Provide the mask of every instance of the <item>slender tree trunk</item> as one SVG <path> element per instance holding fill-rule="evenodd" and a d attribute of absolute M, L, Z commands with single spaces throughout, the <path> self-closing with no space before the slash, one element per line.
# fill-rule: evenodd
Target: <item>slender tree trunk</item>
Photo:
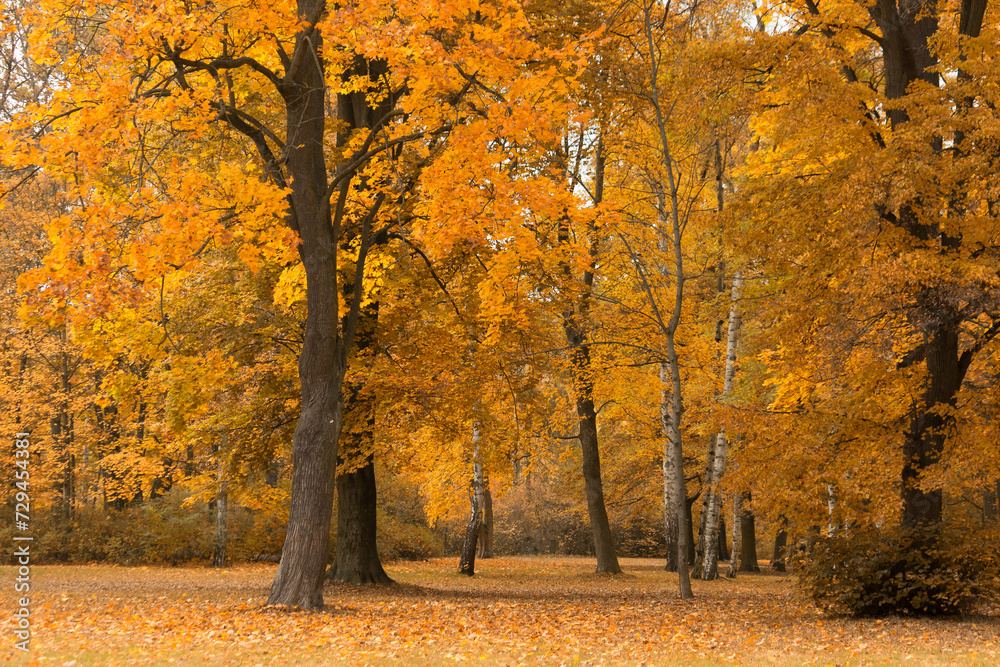
<path fill-rule="evenodd" d="M 690 575 L 694 578 L 703 578 L 706 544 L 706 524 L 709 513 L 709 505 L 711 497 L 710 489 L 713 477 L 716 454 L 717 434 L 712 434 L 709 438 L 708 452 L 706 458 L 705 471 L 702 478 L 702 489 L 700 495 L 702 501 L 697 538 L 694 543 L 695 554 Z"/>
<path fill-rule="evenodd" d="M 683 451 L 679 425 L 683 409 L 680 396 L 680 377 L 676 354 L 672 351 L 673 345 L 671 340 L 670 351 L 673 381 L 674 395 L 671 412 L 671 443 L 675 468 L 674 490 L 676 498 L 686 498 L 685 480 L 683 468 Z M 689 599 L 693 597 L 690 581 L 690 573 L 686 564 L 678 567 L 680 598 Z M 677 547 L 678 561 L 683 559 L 688 550 L 689 538 L 685 532 L 679 531 L 679 537 Z M 678 503 L 678 524 L 686 522 L 689 505 L 685 503 Z"/>
<path fill-rule="evenodd" d="M 719 545 L 718 543 L 719 557 L 719 561 L 728 561 L 731 557 L 731 555 L 728 547 L 727 524 L 724 518 L 724 512 L 720 513 L 718 536 L 719 534 Z"/>
<path fill-rule="evenodd" d="M 219 453 L 218 471 L 219 489 L 215 504 L 216 516 L 216 523 L 215 542 L 212 563 L 213 567 L 225 567 L 227 561 L 228 521 L 228 485 L 225 475 L 225 465 L 220 448 Z"/>
<path fill-rule="evenodd" d="M 695 561 L 695 542 L 693 518 L 693 507 L 698 497 L 686 498 L 684 505 L 684 512 L 685 520 L 684 527 L 687 536 L 686 545 L 686 561 L 689 566 L 693 565 Z"/>
<path fill-rule="evenodd" d="M 596 571 L 614 574 L 621 572 L 611 532 L 609 519 L 606 508 L 601 473 L 595 409 L 592 397 L 592 388 L 589 346 L 583 346 L 575 353 L 576 361 L 573 366 L 578 369 L 577 378 L 586 378 L 587 391 L 577 395 L 577 413 L 579 417 L 580 440 L 583 458 L 583 473 L 595 554 L 597 562 Z"/>
<path fill-rule="evenodd" d="M 478 541 L 477 557 L 481 559 L 488 559 L 493 558 L 493 514 L 492 499 L 488 479 L 486 479 L 484 493 L 484 506 L 483 519 L 480 530 Z"/>
<path fill-rule="evenodd" d="M 757 559 L 755 527 L 755 518 L 749 504 L 752 500 L 751 492 L 746 492 L 741 503 L 740 525 L 741 535 L 741 554 L 739 572 L 759 572 L 760 570 Z"/>
<path fill-rule="evenodd" d="M 741 519 L 742 513 L 742 494 L 738 493 L 734 493 L 733 502 L 733 544 L 732 553 L 727 573 L 727 578 L 735 578 L 739 569 L 742 550 L 742 523 Z"/>
<path fill-rule="evenodd" d="M 710 497 L 706 527 L 705 545 L 713 545 L 717 542 L 722 501 L 720 486 L 725 470 L 728 452 L 727 432 L 723 428 L 718 435 L 710 484 L 705 488 Z M 723 401 L 732 394 L 734 384 L 739 325 L 739 302 L 742 296 L 743 277 L 739 271 L 734 275 L 731 299 L 724 380 Z M 718 575 L 718 549 L 706 549 L 704 580 L 716 579 Z"/>
<path fill-rule="evenodd" d="M 481 432 L 481 427 L 477 419 L 473 426 L 473 442 L 474 446 L 473 461 L 473 478 L 471 484 L 471 511 L 470 520 L 467 526 L 463 543 L 460 562 L 459 573 L 470 576 L 474 576 L 475 561 L 477 553 L 477 543 L 483 519 L 483 513 L 485 502 L 485 480 L 480 448 Z"/>
<path fill-rule="evenodd" d="M 772 570 L 779 572 L 786 572 L 785 558 L 787 546 L 787 533 L 783 522 L 782 528 L 777 533 L 774 544 L 774 549 L 771 564 Z"/>
<path fill-rule="evenodd" d="M 579 284 L 583 288 L 574 303 L 568 303 L 562 315 L 563 327 L 570 350 L 569 355 L 578 423 L 578 436 L 581 447 L 583 475 L 598 572 L 617 574 L 621 571 L 613 541 L 606 507 L 601 474 L 596 412 L 593 399 L 594 383 L 590 347 L 587 341 L 587 328 L 590 323 L 590 303 L 598 252 L 596 231 L 591 223 L 588 232 L 590 263 Z M 595 157 L 594 203 L 599 205 L 602 201 L 606 159 L 603 152 L 603 144 L 599 139 Z M 559 239 L 562 245 L 568 244 L 570 238 L 568 220 L 560 222 Z M 573 280 L 570 264 L 563 263 L 562 268 L 566 280 Z"/>
<path fill-rule="evenodd" d="M 669 572 L 677 572 L 680 552 L 678 545 L 680 530 L 687 530 L 686 517 L 684 523 L 679 523 L 678 518 L 681 513 L 678 508 L 679 502 L 676 493 L 676 480 L 677 468 L 673 459 L 674 450 L 669 438 L 670 428 L 670 406 L 668 386 L 669 378 L 669 367 L 665 362 L 660 364 L 661 394 L 661 401 L 660 408 L 662 433 L 665 439 L 663 458 L 664 500 L 664 512 L 666 547 L 666 565 L 665 570 Z M 687 562 L 686 553 L 683 562 Z"/>

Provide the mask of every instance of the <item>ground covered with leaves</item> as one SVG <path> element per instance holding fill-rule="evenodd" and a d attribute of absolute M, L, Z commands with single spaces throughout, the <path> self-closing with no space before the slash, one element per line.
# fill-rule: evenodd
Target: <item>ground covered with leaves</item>
<path fill-rule="evenodd" d="M 858 620 L 826 617 L 795 596 L 792 578 L 775 574 L 741 575 L 736 581 L 695 582 L 695 600 L 682 602 L 676 595 L 676 577 L 662 572 L 662 560 L 624 559 L 625 575 L 595 575 L 590 558 L 535 557 L 482 560 L 473 579 L 458 575 L 456 558 L 386 567 L 398 584 L 390 587 L 327 584 L 324 610 L 317 612 L 286 611 L 263 606 L 275 566 L 251 565 L 218 570 L 205 568 L 129 568 L 102 566 L 37 567 L 32 569 L 32 648 L 27 656 L 14 649 L 13 622 L 8 613 L 0 622 L 7 646 L 0 648 L 0 661 L 43 665 L 218 664 L 444 665 L 463 662 L 492 665 L 539 664 L 661 664 L 672 665 L 757 664 L 799 665 L 928 664 L 1000 665 L 1000 610 L 991 607 L 964 618 Z M 14 570 L 0 567 L 13 590 Z"/>

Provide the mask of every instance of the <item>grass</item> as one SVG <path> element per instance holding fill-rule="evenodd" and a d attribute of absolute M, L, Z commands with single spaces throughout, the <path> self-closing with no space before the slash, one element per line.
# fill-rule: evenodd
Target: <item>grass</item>
<path fill-rule="evenodd" d="M 686 665 L 996 665 L 1000 664 L 1000 610 L 988 609 L 973 617 L 937 619 L 851 619 L 826 617 L 793 595 L 793 579 L 773 574 L 741 575 L 738 579 L 694 583 L 695 600 L 681 602 L 676 595 L 676 576 L 662 572 L 662 560 L 623 559 L 623 576 L 594 575 L 591 558 L 523 557 L 479 561 L 474 579 L 457 574 L 457 558 L 390 565 L 386 570 L 399 583 L 391 588 L 327 584 L 324 594 L 326 607 L 320 612 L 290 612 L 264 607 L 274 565 L 247 565 L 224 569 L 90 566 L 32 567 L 32 645 L 28 655 L 14 649 L 13 618 L 0 619 L 7 645 L 0 647 L 0 660 L 10 663 L 79 666 L 92 665 L 259 664 L 340 665 L 569 664 Z M 0 579 L 9 581 L 12 613 L 14 568 L 0 568 Z"/>

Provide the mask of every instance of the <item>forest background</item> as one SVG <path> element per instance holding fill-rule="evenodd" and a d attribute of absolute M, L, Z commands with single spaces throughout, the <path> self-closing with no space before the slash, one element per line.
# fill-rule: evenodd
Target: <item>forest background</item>
<path fill-rule="evenodd" d="M 10 512 L 29 493 L 39 554 L 53 561 L 173 562 L 281 557 L 270 603 L 319 607 L 324 578 L 385 582 L 380 559 L 461 552 L 461 570 L 474 573 L 476 553 L 593 553 L 599 572 L 618 572 L 618 555 L 664 556 L 684 598 L 692 593 L 687 575 L 715 578 L 732 529 L 732 571 L 756 567 L 756 537 L 763 536 L 777 566 L 794 550 L 804 590 L 825 606 L 862 612 L 953 612 L 998 591 L 1000 460 L 996 407 L 1000 314 L 998 227 L 997 19 L 985 2 L 646 2 L 262 3 L 198 0 L 139 3 L 7 0 L 3 5 L 0 276 L 3 431 L 12 435 L 3 491 Z M 30 432 L 31 458 L 17 465 L 13 433 Z"/>

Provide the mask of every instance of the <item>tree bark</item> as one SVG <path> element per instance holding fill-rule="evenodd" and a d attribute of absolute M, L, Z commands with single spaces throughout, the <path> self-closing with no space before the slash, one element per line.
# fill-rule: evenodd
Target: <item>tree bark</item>
<path fill-rule="evenodd" d="M 711 497 L 710 488 L 716 457 L 717 434 L 712 434 L 709 438 L 709 442 L 705 470 L 702 479 L 702 488 L 700 495 L 702 501 L 697 538 L 694 544 L 695 555 L 691 570 L 691 577 L 696 578 L 703 578 L 706 544 L 706 526 L 709 513 L 709 505 Z"/>
<path fill-rule="evenodd" d="M 918 484 L 922 472 L 938 461 L 953 421 L 940 411 L 941 406 L 954 406 L 963 375 L 959 367 L 959 347 L 957 325 L 943 324 L 925 335 L 927 374 L 922 407 L 917 412 L 905 437 L 903 451 L 904 457 L 902 494 L 904 503 L 903 524 L 909 528 L 927 528 L 941 522 L 943 493 L 941 489 L 922 490 Z"/>
<path fill-rule="evenodd" d="M 741 503 L 740 523 L 741 539 L 741 553 L 739 571 L 744 572 L 759 572 L 760 570 L 757 559 L 755 527 L 755 518 L 749 505 L 752 500 L 751 492 L 746 492 Z"/>
<path fill-rule="evenodd" d="M 719 545 L 718 543 L 719 557 L 719 561 L 728 561 L 732 557 L 728 547 L 727 524 L 724 518 L 724 512 L 721 512 L 719 522 Z"/>
<path fill-rule="evenodd" d="M 574 303 L 567 303 L 562 315 L 562 322 L 568 345 L 575 404 L 578 420 L 578 438 L 581 446 L 583 475 L 598 572 L 617 574 L 621 571 L 612 537 L 606 506 L 601 475 L 599 447 L 593 394 L 594 384 L 590 350 L 587 340 L 590 315 L 590 304 L 597 258 L 597 234 L 591 221 L 588 232 L 590 262 L 581 280 L 573 280 L 571 265 L 564 262 L 562 268 L 565 278 L 579 284 L 579 294 Z M 603 153 L 603 145 L 599 139 L 595 157 L 594 204 L 602 202 L 606 159 Z M 559 240 L 562 245 L 568 244 L 570 239 L 568 219 L 560 221 Z"/>
<path fill-rule="evenodd" d="M 718 435 L 711 478 L 704 493 L 709 494 L 708 515 L 706 520 L 704 581 L 718 578 L 718 554 L 717 543 L 722 500 L 719 486 L 725 471 L 728 449 L 728 442 L 726 432 L 723 428 Z M 739 326 L 739 312 L 738 307 L 742 294 L 742 274 L 736 271 L 733 281 L 728 333 L 723 395 L 724 400 L 732 394 L 734 383 Z"/>
<path fill-rule="evenodd" d="M 216 524 L 215 541 L 212 564 L 215 567 L 225 567 L 227 560 L 228 520 L 228 484 L 224 477 L 224 464 L 220 454 L 219 469 L 219 490 L 216 500 L 215 508 L 216 512 Z"/>
<path fill-rule="evenodd" d="M 481 524 L 478 542 L 477 557 L 481 559 L 488 559 L 493 558 L 493 527 L 494 529 L 492 499 L 488 479 L 486 479 L 484 493 L 484 503 L 483 520 Z"/>
<path fill-rule="evenodd" d="M 382 567 L 377 546 L 377 494 L 374 463 L 374 437 L 376 398 L 371 389 L 362 383 L 349 381 L 344 384 L 345 401 L 344 426 L 340 435 L 337 480 L 337 537 L 334 562 L 327 574 L 327 579 L 358 584 L 387 584 L 393 582 Z M 363 308 L 358 320 L 355 338 L 357 358 L 373 350 L 376 344 L 379 306 L 377 302 Z M 353 280 L 350 280 L 351 290 L 344 289 L 346 299 L 353 291 Z"/>
<path fill-rule="evenodd" d="M 686 561 L 689 566 L 695 564 L 695 546 L 693 518 L 693 506 L 697 499 L 697 497 L 686 498 L 684 505 L 684 527 L 686 531 Z"/>
<path fill-rule="evenodd" d="M 957 393 L 973 353 L 971 349 L 960 356 L 958 338 L 960 321 L 936 286 L 923 286 L 916 293 L 917 306 L 912 313 L 914 325 L 922 331 L 927 371 L 924 392 L 904 439 L 903 449 L 904 459 L 902 474 L 903 526 L 916 532 L 918 540 L 931 538 L 941 521 L 942 489 L 919 489 L 921 474 L 939 459 L 953 421 L 942 408 L 955 405 Z M 909 86 L 920 79 L 936 88 L 940 83 L 939 73 L 933 67 L 938 63 L 929 43 L 939 27 L 937 2 L 929 0 L 913 5 L 899 5 L 893 0 L 877 0 L 871 12 L 883 34 L 881 43 L 884 64 L 886 97 L 891 100 L 903 99 Z M 921 202 L 917 200 L 900 205 L 898 214 L 892 217 L 883 215 L 920 242 L 939 244 L 942 256 L 954 252 L 961 244 L 961 237 L 942 233 L 935 222 L 922 222 L 915 209 Z M 983 0 L 961 0 L 958 30 L 960 34 L 974 38 L 980 34 L 987 3 Z M 896 105 L 888 113 L 894 131 L 910 119 L 904 106 Z M 960 133 L 955 136 L 955 149 L 960 150 L 964 136 Z"/>
<path fill-rule="evenodd" d="M 289 220 L 300 236 L 299 253 L 305 269 L 307 314 L 299 367 L 301 391 L 301 412 L 292 442 L 292 481 L 289 522 L 280 562 L 267 603 L 313 609 L 322 606 L 322 586 L 328 557 L 337 447 L 342 421 L 342 387 L 346 362 L 338 329 L 337 251 L 338 223 L 331 214 L 325 157 L 326 92 L 321 33 L 308 23 L 300 31 L 282 91 L 286 107 L 288 144 L 286 166 L 291 182 Z M 315 23 L 325 12 L 324 0 L 297 0 L 297 15 Z M 346 197 L 346 184 L 341 199 Z"/>
<path fill-rule="evenodd" d="M 786 572 L 785 558 L 787 545 L 787 533 L 784 525 L 779 531 L 775 538 L 773 554 L 771 562 L 772 571 L 780 572 Z"/>
<path fill-rule="evenodd" d="M 473 476 L 470 495 L 471 505 L 471 516 L 465 532 L 460 561 L 459 572 L 469 576 L 474 576 L 475 562 L 477 551 L 477 543 L 483 520 L 483 511 L 485 503 L 485 488 L 484 473 L 480 449 L 481 427 L 477 419 L 473 426 Z"/>
<path fill-rule="evenodd" d="M 393 581 L 384 571 L 377 549 L 377 503 L 374 456 L 369 454 L 363 465 L 353 472 L 339 473 L 337 479 L 338 516 L 336 548 L 334 562 L 328 571 L 327 579 L 356 584 L 389 584 Z"/>
<path fill-rule="evenodd" d="M 666 553 L 666 563 L 665 570 L 669 572 L 677 572 L 680 552 L 678 545 L 679 533 L 682 528 L 686 531 L 686 517 L 684 523 L 679 523 L 678 518 L 680 514 L 675 479 L 677 468 L 673 460 L 673 448 L 669 440 L 670 406 L 668 386 L 669 370 L 665 362 L 660 364 L 661 396 L 660 412 L 662 433 L 665 439 L 662 464 L 664 484 L 664 514 Z M 685 554 L 684 563 L 687 559 Z"/>
<path fill-rule="evenodd" d="M 732 553 L 727 573 L 727 578 L 736 578 L 739 569 L 742 551 L 742 493 L 734 493 L 733 502 L 733 544 Z"/>

